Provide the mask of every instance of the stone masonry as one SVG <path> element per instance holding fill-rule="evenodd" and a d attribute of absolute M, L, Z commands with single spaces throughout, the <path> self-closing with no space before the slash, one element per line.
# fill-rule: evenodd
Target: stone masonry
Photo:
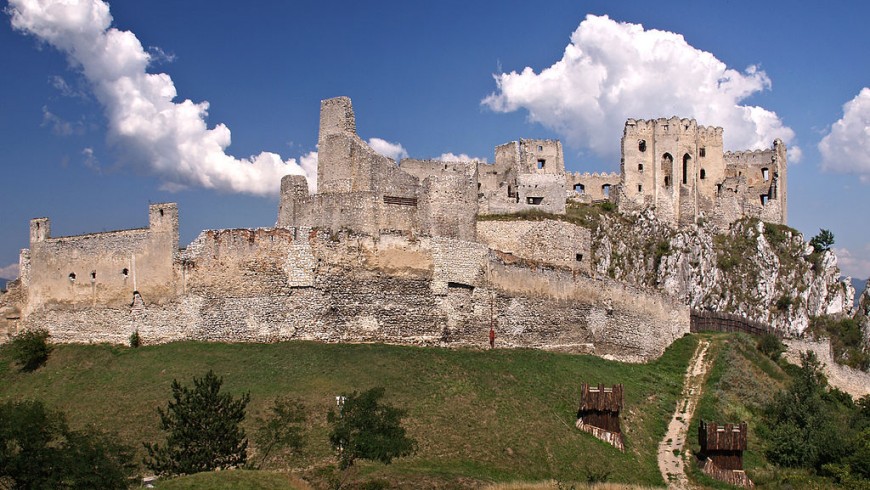
<path fill-rule="evenodd" d="M 477 221 L 477 216 L 538 210 L 556 214 L 564 213 L 568 199 L 583 202 L 614 201 L 624 212 L 651 206 L 675 224 L 689 224 L 702 217 L 727 222 L 748 213 L 774 222 L 785 222 L 785 148 L 777 141 L 772 151 L 722 154 L 720 128 L 703 128 L 688 120 L 628 121 L 624 138 L 622 174 L 566 173 L 560 141 L 523 139 L 496 147 L 495 163 L 404 159 L 398 163 L 373 151 L 357 134 L 351 99 L 341 96 L 321 103 L 317 192 L 309 195 L 305 176 L 284 176 L 275 229 L 206 230 L 182 250 L 178 243 L 178 209 L 172 202 L 149 206 L 149 228 L 52 238 L 47 217 L 31 220 L 31 247 L 21 253 L 21 276 L 0 299 L 0 334 L 44 326 L 58 342 L 124 342 L 137 330 L 146 343 L 191 339 L 230 341 L 270 341 L 294 339 L 485 347 L 490 323 L 497 325 L 497 345 L 590 353 L 631 361 L 644 361 L 659 356 L 669 344 L 689 331 L 689 309 L 669 296 L 597 276 L 591 267 L 591 234 L 588 228 L 552 220 Z"/>

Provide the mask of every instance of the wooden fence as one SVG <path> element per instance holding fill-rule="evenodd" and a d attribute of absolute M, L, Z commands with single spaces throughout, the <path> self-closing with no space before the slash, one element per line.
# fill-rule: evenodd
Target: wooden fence
<path fill-rule="evenodd" d="M 690 332 L 695 333 L 708 331 L 727 332 L 740 332 L 755 335 L 773 334 L 780 338 L 783 335 L 768 325 L 750 320 L 744 317 L 726 313 L 692 310 L 690 316 Z"/>

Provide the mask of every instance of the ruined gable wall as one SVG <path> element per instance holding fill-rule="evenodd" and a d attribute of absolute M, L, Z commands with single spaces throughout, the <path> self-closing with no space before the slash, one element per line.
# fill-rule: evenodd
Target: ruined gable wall
<path fill-rule="evenodd" d="M 549 265 L 589 274 L 591 270 L 591 234 L 587 228 L 560 221 L 552 220 L 532 221 L 519 220 L 515 221 L 478 221 L 477 226 L 478 239 L 493 249 L 513 257 L 544 265 Z"/>
<path fill-rule="evenodd" d="M 622 175 L 615 173 L 583 173 L 575 172 L 566 174 L 566 181 L 567 197 L 573 201 L 583 203 L 590 203 L 608 200 L 615 196 L 616 191 L 622 180 Z"/>
<path fill-rule="evenodd" d="M 175 296 L 175 272 L 173 266 L 174 255 L 177 251 L 178 230 L 177 207 L 173 204 L 156 204 L 150 206 L 150 226 L 146 228 L 55 238 L 47 236 L 31 244 L 27 277 L 27 312 L 47 304 L 62 307 L 81 304 L 117 306 L 130 303 L 135 289 L 146 293 L 157 301 L 167 301 Z"/>

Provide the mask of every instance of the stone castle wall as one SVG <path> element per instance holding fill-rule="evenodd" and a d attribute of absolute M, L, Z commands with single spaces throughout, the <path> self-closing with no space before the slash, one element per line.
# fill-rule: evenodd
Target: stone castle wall
<path fill-rule="evenodd" d="M 126 302 L 71 302 L 45 298 L 37 303 L 30 299 L 30 313 L 20 321 L 19 328 L 47 327 L 57 342 L 125 342 L 134 330 L 148 343 L 187 339 L 230 341 L 269 341 L 297 339 L 430 345 L 486 347 L 490 322 L 495 321 L 498 346 L 530 347 L 610 356 L 630 361 L 643 361 L 659 356 L 672 341 L 689 331 L 689 310 L 662 296 L 629 289 L 619 284 L 596 280 L 568 269 L 505 261 L 485 244 L 442 237 L 410 238 L 402 234 L 381 234 L 378 238 L 357 233 L 321 230 L 277 228 L 205 231 L 174 259 L 171 288 L 141 285 L 137 299 L 130 293 Z"/>

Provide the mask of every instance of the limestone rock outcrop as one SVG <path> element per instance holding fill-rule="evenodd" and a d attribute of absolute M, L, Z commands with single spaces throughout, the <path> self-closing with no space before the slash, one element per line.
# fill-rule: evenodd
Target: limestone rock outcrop
<path fill-rule="evenodd" d="M 841 280 L 836 256 L 832 251 L 814 252 L 799 232 L 786 226 L 767 223 L 754 219 L 742 219 L 733 223 L 727 231 L 719 234 L 703 223 L 674 229 L 656 218 L 653 209 L 631 215 L 604 214 L 593 232 L 593 267 L 596 274 L 637 285 L 647 286 L 671 294 L 694 309 L 736 314 L 770 325 L 784 333 L 799 334 L 808 328 L 810 317 L 825 315 L 852 315 L 854 291 L 848 280 Z M 870 305 L 870 297 L 864 304 Z"/>

